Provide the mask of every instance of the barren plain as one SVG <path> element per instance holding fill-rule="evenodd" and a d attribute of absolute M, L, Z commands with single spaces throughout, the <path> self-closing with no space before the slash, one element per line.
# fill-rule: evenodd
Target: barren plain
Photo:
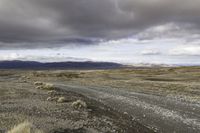
<path fill-rule="evenodd" d="M 4 133 L 16 125 L 25 121 L 29 121 L 37 128 L 48 133 L 77 133 L 92 132 L 135 133 L 163 132 L 166 133 L 172 132 L 181 133 L 196 133 L 200 132 L 200 67 L 175 67 L 173 68 L 167 67 L 165 68 L 128 68 L 108 70 L 0 70 L 0 132 Z"/>

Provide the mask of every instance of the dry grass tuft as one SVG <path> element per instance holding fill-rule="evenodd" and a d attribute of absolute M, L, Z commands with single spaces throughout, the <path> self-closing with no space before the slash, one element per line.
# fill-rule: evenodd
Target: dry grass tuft
<path fill-rule="evenodd" d="M 49 95 L 53 95 L 57 93 L 55 90 L 51 90 L 47 92 Z"/>
<path fill-rule="evenodd" d="M 76 109 L 82 109 L 87 108 L 87 106 L 86 102 L 85 102 L 81 100 L 78 100 L 72 103 L 72 107 Z"/>
<path fill-rule="evenodd" d="M 8 133 L 43 133 L 43 132 L 34 127 L 31 123 L 27 122 L 23 122 L 25 123 L 22 123 L 14 127 L 14 128 L 7 132 Z"/>
<path fill-rule="evenodd" d="M 38 81 L 37 81 L 33 83 L 35 84 L 33 85 L 39 86 L 43 85 L 43 83 Z"/>
<path fill-rule="evenodd" d="M 52 97 L 49 97 L 48 96 L 47 101 L 52 101 Z"/>
<path fill-rule="evenodd" d="M 64 97 L 59 97 L 57 101 L 58 103 L 62 103 L 66 102 L 66 98 Z"/>
<path fill-rule="evenodd" d="M 59 103 L 63 103 L 67 101 L 65 97 L 49 97 L 48 96 L 47 101 L 55 101 Z"/>
<path fill-rule="evenodd" d="M 36 86 L 36 89 L 42 89 L 42 86 Z"/>
<path fill-rule="evenodd" d="M 48 96 L 47 101 L 56 101 L 60 98 L 56 97 L 49 97 Z"/>
<path fill-rule="evenodd" d="M 36 85 L 36 89 L 50 90 L 54 90 L 57 88 L 52 84 L 48 83 L 36 82 L 33 84 Z"/>
<path fill-rule="evenodd" d="M 47 90 L 55 90 L 56 88 L 53 84 L 47 83 L 42 85 L 42 89 Z"/>

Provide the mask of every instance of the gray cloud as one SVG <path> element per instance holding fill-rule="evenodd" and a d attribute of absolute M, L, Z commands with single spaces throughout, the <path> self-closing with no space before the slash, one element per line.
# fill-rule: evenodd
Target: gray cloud
<path fill-rule="evenodd" d="M 42 47 L 57 46 L 56 43 L 48 43 L 51 42 L 62 42 L 61 45 L 68 43 L 68 41 L 73 39 L 77 40 L 81 39 L 85 40 L 96 39 L 103 39 L 107 40 L 133 36 L 141 36 L 147 37 L 143 34 L 146 30 L 149 32 L 148 38 L 153 38 L 164 32 L 151 34 L 148 30 L 153 27 L 170 23 L 179 27 L 178 29 L 174 28 L 167 31 L 168 36 L 173 35 L 175 30 L 180 38 L 184 30 L 184 34 L 188 33 L 196 35 L 200 34 L 200 0 L 131 0 L 0 0 L 0 47 Z"/>

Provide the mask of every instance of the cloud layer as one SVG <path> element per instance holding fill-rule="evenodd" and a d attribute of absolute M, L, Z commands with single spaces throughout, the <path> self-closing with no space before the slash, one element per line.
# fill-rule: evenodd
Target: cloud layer
<path fill-rule="evenodd" d="M 80 39 L 87 42 L 89 40 L 114 40 L 127 37 L 136 37 L 140 39 L 150 39 L 158 37 L 168 37 L 166 38 L 175 37 L 191 40 L 199 39 L 200 29 L 200 0 L 130 0 L 0 0 L 0 47 L 5 48 L 17 47 L 21 48 L 26 47 L 56 47 L 60 45 L 65 45 L 73 40 Z M 81 41 L 76 43 L 83 43 Z"/>
<path fill-rule="evenodd" d="M 126 39 L 121 39 L 119 40 L 103 42 L 98 45 L 88 45 L 80 47 L 73 46 L 69 45 L 64 47 L 56 48 L 34 49 L 20 50 L 22 49 L 14 50 L 0 50 L 0 60 L 28 60 L 44 62 L 50 62 L 71 61 L 99 61 L 116 62 L 124 64 L 136 64 L 141 63 L 166 64 L 189 65 L 200 65 L 200 59 L 199 61 L 200 53 L 200 46 L 196 44 L 186 44 L 178 39 L 160 39 L 148 40 Z"/>

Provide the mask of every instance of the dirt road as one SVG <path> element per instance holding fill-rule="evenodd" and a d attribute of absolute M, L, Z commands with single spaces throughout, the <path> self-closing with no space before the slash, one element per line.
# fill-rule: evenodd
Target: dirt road
<path fill-rule="evenodd" d="M 153 132 L 153 131 L 138 123 L 126 114 L 119 113 L 112 109 L 96 101 L 90 99 L 84 96 L 77 93 L 67 91 L 63 91 L 58 88 L 53 87 L 53 90 L 49 91 L 44 89 L 38 89 L 33 80 L 27 79 L 21 79 L 21 76 L 10 75 L 8 76 L 0 77 L 0 133 L 6 133 L 10 129 L 16 125 L 25 121 L 31 122 L 35 127 L 45 132 L 43 133 L 108 133 L 149 133 Z M 60 98 L 65 100 L 59 101 Z M 47 85 L 46 83 L 43 84 Z"/>
<path fill-rule="evenodd" d="M 49 94 L 44 91 L 36 89 L 33 83 L 36 81 L 41 81 L 45 83 L 51 83 L 61 90 L 62 94 L 58 93 L 58 96 L 64 96 L 68 99 L 75 96 L 74 100 L 83 99 L 86 103 L 91 104 L 92 110 L 96 113 L 93 115 L 88 115 L 99 119 L 96 124 L 104 122 L 102 116 L 104 115 L 111 119 L 112 125 L 120 124 L 119 129 L 123 129 L 124 133 L 129 126 L 132 132 L 134 128 L 137 132 L 148 132 L 153 130 L 160 133 L 200 133 L 200 67 L 181 67 L 179 68 L 143 68 L 131 69 L 109 70 L 91 70 L 69 71 L 65 70 L 43 71 L 1 71 L 0 86 L 0 103 L 1 107 L 0 114 L 2 124 L 0 126 L 6 129 L 18 122 L 23 117 L 16 118 L 16 121 L 13 121 L 13 116 L 17 117 L 19 113 L 25 118 L 31 119 L 34 118 L 37 124 L 38 119 L 45 123 L 41 129 L 47 129 L 48 125 L 55 129 L 62 126 L 54 120 L 63 120 L 63 118 L 57 110 L 62 110 L 65 114 L 61 115 L 66 117 L 65 121 L 69 127 L 63 126 L 63 128 L 70 128 L 76 126 L 77 120 L 73 121 L 75 116 L 79 120 L 83 119 L 81 117 L 76 115 L 76 111 L 71 106 L 72 101 L 61 104 L 54 102 L 47 101 Z M 56 115 L 49 120 L 44 115 L 36 114 L 32 111 L 35 108 L 47 115 Z M 80 114 L 89 113 L 90 109 L 83 111 L 79 111 Z M 92 120 L 87 126 L 91 127 L 96 122 Z M 104 126 L 101 127 L 97 126 L 98 131 L 104 131 Z M 99 112 L 100 106 L 101 105 L 106 109 Z M 45 122 L 50 121 L 54 122 L 53 124 Z M 89 117 L 85 117 L 84 120 L 88 120 Z M 109 116 L 109 112 L 114 113 Z M 69 121 L 73 122 L 70 126 Z M 55 128 L 51 126 L 56 124 Z M 23 111 L 20 110 L 22 105 Z M 39 129 L 41 124 L 38 124 Z M 85 125 L 84 128 L 88 129 Z M 8 114 L 10 110 L 11 114 Z"/>
<path fill-rule="evenodd" d="M 169 133 L 196 133 L 200 132 L 200 102 L 194 102 L 188 101 L 184 99 L 177 98 L 174 96 L 163 97 L 163 96 L 149 94 L 141 93 L 137 93 L 133 91 L 127 90 L 122 90 L 110 88 L 90 87 L 76 86 L 67 84 L 55 83 L 58 87 L 68 91 L 73 91 L 84 95 L 90 98 L 101 102 L 106 105 L 111 107 L 116 110 L 132 116 L 135 120 L 144 125 L 153 129 L 158 132 Z"/>

